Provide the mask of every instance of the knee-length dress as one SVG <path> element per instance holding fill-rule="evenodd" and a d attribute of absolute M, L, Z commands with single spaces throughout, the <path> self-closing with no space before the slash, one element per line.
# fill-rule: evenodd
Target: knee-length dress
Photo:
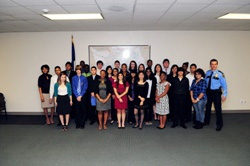
<path fill-rule="evenodd" d="M 165 115 L 169 114 L 169 99 L 167 93 L 164 97 L 160 98 L 160 102 L 158 102 L 160 103 L 156 102 L 156 113 L 160 115 Z M 170 85 L 170 83 L 166 81 L 167 82 L 162 83 L 158 83 L 157 86 L 157 95 L 159 95 L 163 93 L 165 89 L 165 86 Z"/>
<path fill-rule="evenodd" d="M 139 84 L 137 83 L 135 87 L 135 91 L 134 106 L 135 108 L 141 110 L 141 109 L 145 110 L 148 106 L 148 100 L 146 100 L 147 96 L 148 90 L 148 82 L 143 83 L 145 84 Z M 145 100 L 143 103 L 143 105 L 140 105 L 141 100 L 137 97 L 140 96 L 144 98 Z"/>
<path fill-rule="evenodd" d="M 114 100 L 115 108 L 116 109 L 127 109 L 128 107 L 128 99 L 127 94 L 122 97 L 123 102 L 118 101 L 120 100 L 115 96 L 115 102 Z M 118 84 L 118 88 L 117 85 L 117 84 L 115 81 L 112 86 L 117 89 L 117 93 L 120 95 L 121 94 L 125 91 L 128 86 L 129 88 L 129 86 L 128 82 L 125 83 L 125 87 L 124 84 Z"/>
<path fill-rule="evenodd" d="M 103 103 L 98 100 L 96 102 L 96 110 L 99 111 L 106 111 L 111 109 L 111 99 L 110 97 L 106 103 Z M 99 94 L 100 98 L 105 99 L 107 96 L 107 88 L 106 84 L 99 83 Z"/>

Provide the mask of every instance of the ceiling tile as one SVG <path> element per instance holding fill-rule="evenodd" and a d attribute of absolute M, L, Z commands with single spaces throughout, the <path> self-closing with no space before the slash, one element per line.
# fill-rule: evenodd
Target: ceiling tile
<path fill-rule="evenodd" d="M 1 13 L 4 13 L 9 15 L 24 14 L 34 14 L 33 12 L 23 7 L 19 6 L 14 6 L 12 7 L 4 7 L 0 8 Z"/>
<path fill-rule="evenodd" d="M 36 5 L 56 5 L 56 3 L 52 0 L 11 0 L 23 6 Z"/>
<path fill-rule="evenodd" d="M 111 4 L 115 5 L 120 4 L 127 4 L 134 5 L 135 4 L 135 0 L 96 0 L 98 4 Z"/>
<path fill-rule="evenodd" d="M 68 12 L 73 13 L 100 13 L 100 11 L 98 7 L 99 6 L 93 5 L 65 5 L 62 7 L 68 11 Z"/>
<path fill-rule="evenodd" d="M 96 0 L 55 0 L 58 4 L 63 5 L 79 5 L 92 4 L 96 4 L 95 1 Z"/>
<path fill-rule="evenodd" d="M 14 6 L 19 6 L 19 5 L 9 0 L 0 0 L 0 7 Z"/>
<path fill-rule="evenodd" d="M 250 13 L 250 5 L 246 5 L 242 7 L 233 11 L 233 12 L 242 13 Z"/>
<path fill-rule="evenodd" d="M 250 0 L 219 0 L 214 3 L 215 4 L 238 4 L 245 5 L 250 3 Z"/>
<path fill-rule="evenodd" d="M 31 14 L 33 15 L 12 15 L 14 18 L 24 20 L 46 20 L 48 19 L 44 17 L 44 16 L 36 14 Z"/>
<path fill-rule="evenodd" d="M 209 6 L 201 11 L 201 12 L 205 12 L 214 13 L 214 12 L 219 13 L 225 13 L 225 14 L 237 9 L 243 6 L 241 5 L 229 5 L 231 4 L 227 5 L 223 5 L 221 4 L 219 5 L 213 4 Z"/>
<path fill-rule="evenodd" d="M 170 9 L 168 12 L 197 12 L 201 10 L 207 6 L 207 4 L 174 4 Z"/>
<path fill-rule="evenodd" d="M 137 4 L 167 4 L 165 3 L 171 4 L 175 2 L 177 0 L 137 0 Z"/>
<path fill-rule="evenodd" d="M 187 4 L 210 4 L 216 1 L 217 0 L 177 0 L 176 4 L 182 3 Z"/>
<path fill-rule="evenodd" d="M 194 12 L 168 12 L 161 18 L 164 19 L 185 19 L 192 16 L 193 14 L 194 16 Z"/>
<path fill-rule="evenodd" d="M 43 14 L 43 11 L 41 10 L 45 9 L 49 9 L 49 14 L 58 14 L 63 13 L 61 14 L 67 13 L 68 13 L 68 12 L 64 10 L 61 6 L 57 5 L 53 6 L 27 6 L 27 8 L 34 12 L 38 14 Z"/>
<path fill-rule="evenodd" d="M 136 5 L 135 12 L 136 13 L 150 13 L 159 12 L 157 13 L 162 12 L 166 12 L 169 8 L 172 5 L 170 4 L 144 4 L 140 5 Z"/>
<path fill-rule="evenodd" d="M 111 13 L 118 14 L 129 13 L 133 13 L 133 9 L 135 7 L 131 4 L 122 4 L 124 5 L 118 4 L 117 5 L 111 4 L 100 4 L 100 6 L 103 14 L 104 13 Z"/>

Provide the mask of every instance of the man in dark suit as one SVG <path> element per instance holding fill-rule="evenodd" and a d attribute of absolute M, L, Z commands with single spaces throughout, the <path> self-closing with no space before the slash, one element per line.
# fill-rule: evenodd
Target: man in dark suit
<path fill-rule="evenodd" d="M 71 84 L 72 87 L 72 79 L 74 75 L 75 77 L 76 73 L 72 68 L 72 66 L 71 62 L 66 62 L 65 67 L 66 71 L 65 69 L 62 73 L 65 73 L 69 79 L 69 80 Z M 71 113 L 70 117 L 73 118 L 75 117 L 75 113 L 76 111 L 74 102 L 75 104 L 76 102 L 76 98 L 74 94 L 72 96 L 73 101 L 73 105 L 71 107 Z"/>
<path fill-rule="evenodd" d="M 100 78 L 99 74 L 98 76 L 97 73 L 97 68 L 94 66 L 92 66 L 91 69 L 91 76 L 87 77 L 89 87 L 88 85 L 88 89 L 87 91 L 88 95 L 88 102 L 89 104 L 87 112 L 87 116 L 90 121 L 90 125 L 93 125 L 95 122 L 97 117 L 96 116 L 96 106 L 92 105 L 91 101 L 91 97 L 95 97 L 94 92 L 94 87 L 96 84 L 96 83 Z"/>
<path fill-rule="evenodd" d="M 70 81 L 70 83 L 72 83 L 72 79 L 74 75 L 75 77 L 76 73 L 74 70 L 73 68 L 72 70 L 72 66 L 71 62 L 67 62 L 65 65 L 65 69 L 67 69 L 62 72 L 65 73 L 69 79 Z"/>

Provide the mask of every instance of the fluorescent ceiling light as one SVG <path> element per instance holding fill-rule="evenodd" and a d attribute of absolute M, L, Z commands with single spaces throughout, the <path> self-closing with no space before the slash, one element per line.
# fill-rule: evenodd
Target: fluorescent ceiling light
<path fill-rule="evenodd" d="M 90 14 L 41 14 L 51 20 L 77 20 L 92 19 L 103 19 L 102 15 L 99 13 L 94 13 Z"/>
<path fill-rule="evenodd" d="M 219 19 L 250 19 L 250 13 L 246 14 L 248 13 L 229 13 L 225 15 L 218 18 Z"/>

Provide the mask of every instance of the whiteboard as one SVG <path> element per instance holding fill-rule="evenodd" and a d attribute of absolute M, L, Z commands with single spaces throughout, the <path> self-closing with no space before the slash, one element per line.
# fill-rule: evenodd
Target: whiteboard
<path fill-rule="evenodd" d="M 124 62 L 125 63 L 129 66 L 130 61 L 132 60 L 136 61 L 137 65 L 141 64 L 142 62 L 145 66 L 147 61 L 150 57 L 151 49 L 150 45 L 89 45 L 89 62 L 90 66 L 96 66 L 96 62 L 99 60 L 103 61 L 104 64 L 103 67 L 105 70 L 106 66 L 110 65 L 114 68 L 114 62 L 119 59 L 121 66 Z"/>

